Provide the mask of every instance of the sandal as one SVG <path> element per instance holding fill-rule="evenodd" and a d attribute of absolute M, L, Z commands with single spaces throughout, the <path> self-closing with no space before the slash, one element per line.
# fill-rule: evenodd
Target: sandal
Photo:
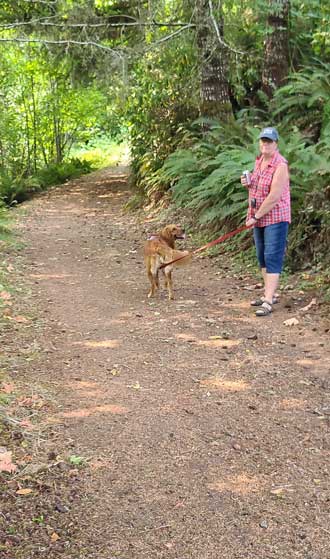
<path fill-rule="evenodd" d="M 266 301 L 264 301 L 259 309 L 255 312 L 256 316 L 267 316 L 271 314 L 272 312 L 272 304 L 271 304 Z"/>
<path fill-rule="evenodd" d="M 264 296 L 250 302 L 250 305 L 253 306 L 262 306 L 265 300 Z M 276 304 L 279 302 L 279 298 L 275 296 L 273 298 L 272 304 Z"/>

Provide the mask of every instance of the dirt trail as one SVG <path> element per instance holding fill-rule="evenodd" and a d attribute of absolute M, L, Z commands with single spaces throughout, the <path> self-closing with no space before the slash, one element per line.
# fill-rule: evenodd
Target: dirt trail
<path fill-rule="evenodd" d="M 58 433 L 56 452 L 63 443 L 73 455 L 88 458 L 88 465 L 80 474 L 77 492 L 60 495 L 65 511 L 58 511 L 62 528 L 56 527 L 56 518 L 50 522 L 60 538 L 48 546 L 38 543 L 31 527 L 31 544 L 20 557 L 61 557 L 73 559 L 274 559 L 324 559 L 330 556 L 329 418 L 330 354 L 327 344 L 329 324 L 317 314 L 301 313 L 297 310 L 309 301 L 296 301 L 297 293 L 287 291 L 271 318 L 255 318 L 248 302 L 253 294 L 243 288 L 250 279 L 235 277 L 219 260 L 200 259 L 174 273 L 175 301 L 168 303 L 165 292 L 151 302 L 146 297 L 148 288 L 142 263 L 141 246 L 147 230 L 157 229 L 157 222 L 142 224 L 134 216 L 123 212 L 123 205 L 128 199 L 125 169 L 121 167 L 92 174 L 29 202 L 23 223 L 25 274 L 43 324 L 37 336 L 42 356 L 24 367 L 32 385 L 45 387 L 56 403 L 46 420 Z M 299 326 L 284 327 L 283 320 L 298 315 Z"/>

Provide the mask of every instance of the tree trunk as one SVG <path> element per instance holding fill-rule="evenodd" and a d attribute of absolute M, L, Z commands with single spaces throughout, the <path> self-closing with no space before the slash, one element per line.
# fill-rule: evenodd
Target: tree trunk
<path fill-rule="evenodd" d="M 37 112 L 36 107 L 35 86 L 34 79 L 33 75 L 30 76 L 31 94 L 31 100 L 32 104 L 31 119 L 33 134 L 33 168 L 36 173 L 37 167 L 38 158 L 37 149 L 38 136 L 37 123 Z"/>
<path fill-rule="evenodd" d="M 25 94 L 25 88 L 22 91 L 22 99 L 24 108 L 25 128 L 25 137 L 24 146 L 27 150 L 27 154 L 26 169 L 23 169 L 29 174 L 31 170 L 31 157 L 30 134 L 30 130 L 29 113 L 28 100 Z M 25 148 L 23 151 L 22 168 L 25 164 L 24 162 L 25 152 Z"/>
<path fill-rule="evenodd" d="M 53 134 L 53 154 L 55 149 L 54 159 L 57 164 L 61 163 L 63 158 L 63 153 L 61 139 L 61 118 L 59 108 L 57 90 L 57 84 L 56 79 L 50 79 L 50 83 L 52 95 L 52 100 Z"/>
<path fill-rule="evenodd" d="M 290 0 L 269 0 L 270 12 L 268 18 L 269 31 L 265 42 L 264 65 L 262 75 L 262 89 L 270 98 L 276 89 L 285 84 L 289 69 L 289 32 L 288 28 L 290 5 Z"/>
<path fill-rule="evenodd" d="M 218 39 L 223 37 L 223 20 L 218 21 L 210 11 L 210 4 L 209 0 L 198 0 L 197 21 L 197 42 L 200 54 L 200 110 L 201 116 L 208 117 L 215 117 L 227 121 L 233 118 L 232 108 L 229 96 L 229 87 L 227 79 L 228 72 L 226 46 Z M 217 34 L 218 29 L 219 37 Z"/>

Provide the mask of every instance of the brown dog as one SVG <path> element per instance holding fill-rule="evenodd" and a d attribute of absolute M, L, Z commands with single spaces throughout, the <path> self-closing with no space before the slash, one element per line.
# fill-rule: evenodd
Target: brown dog
<path fill-rule="evenodd" d="M 144 258 L 147 274 L 151 284 L 151 288 L 148 297 L 153 297 L 156 291 L 159 287 L 159 271 L 164 263 L 180 258 L 179 261 L 162 268 L 165 278 L 165 286 L 168 290 L 169 299 L 173 299 L 172 271 L 174 266 L 187 264 L 191 258 L 189 251 L 181 251 L 175 250 L 175 241 L 179 239 L 184 239 L 185 235 L 184 231 L 179 225 L 171 224 L 165 227 L 157 234 L 150 237 L 146 242 L 144 248 Z"/>

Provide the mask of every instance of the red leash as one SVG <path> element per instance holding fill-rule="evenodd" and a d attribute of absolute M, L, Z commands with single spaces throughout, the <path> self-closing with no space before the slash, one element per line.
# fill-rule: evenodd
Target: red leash
<path fill-rule="evenodd" d="M 225 234 L 214 240 L 191 252 L 190 254 L 195 254 L 215 245 L 223 242 L 229 238 L 235 235 L 253 227 L 254 226 L 248 226 L 244 225 L 230 232 Z M 164 263 L 160 266 L 160 270 L 161 269 L 178 261 L 182 259 L 187 258 L 188 255 L 184 255 L 169 262 Z"/>

